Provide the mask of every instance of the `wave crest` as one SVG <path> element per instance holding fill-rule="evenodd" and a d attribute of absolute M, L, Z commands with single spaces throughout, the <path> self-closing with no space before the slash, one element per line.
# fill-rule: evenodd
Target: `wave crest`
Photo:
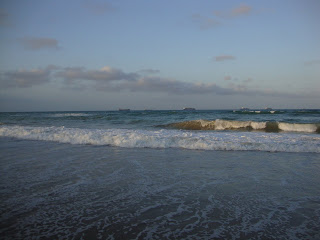
<path fill-rule="evenodd" d="M 311 133 L 315 132 L 320 133 L 320 125 L 318 124 L 291 123 L 273 122 L 262 122 L 248 121 L 244 121 L 224 120 L 218 119 L 213 121 L 205 120 L 200 120 L 186 121 L 168 124 L 167 126 L 173 128 L 189 130 L 250 130 L 260 130 L 268 132 L 290 131 L 291 132 L 306 132 Z"/>

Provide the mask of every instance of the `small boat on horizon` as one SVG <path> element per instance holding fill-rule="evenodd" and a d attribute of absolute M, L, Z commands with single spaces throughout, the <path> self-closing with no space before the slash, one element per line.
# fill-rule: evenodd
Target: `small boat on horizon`
<path fill-rule="evenodd" d="M 187 107 L 183 108 L 184 111 L 190 111 L 197 110 L 195 108 Z"/>
<path fill-rule="evenodd" d="M 241 110 L 246 110 L 244 111 L 251 110 L 249 108 L 245 107 L 241 107 Z"/>
<path fill-rule="evenodd" d="M 119 111 L 130 111 L 130 109 L 125 109 L 119 108 Z"/>

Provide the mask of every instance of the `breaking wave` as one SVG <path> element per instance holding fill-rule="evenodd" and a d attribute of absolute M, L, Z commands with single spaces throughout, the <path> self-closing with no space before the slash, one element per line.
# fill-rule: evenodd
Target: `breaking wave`
<path fill-rule="evenodd" d="M 285 111 L 273 110 L 246 110 L 247 111 L 239 110 L 233 110 L 233 113 L 240 114 L 281 114 L 285 113 Z"/>
<path fill-rule="evenodd" d="M 58 117 L 56 118 L 63 117 L 82 117 L 89 116 L 89 114 L 83 113 L 54 113 L 56 114 L 51 114 L 50 117 Z"/>
<path fill-rule="evenodd" d="M 312 134 L 286 134 L 272 133 L 250 132 L 241 132 L 237 131 L 231 132 L 201 131 L 192 131 L 170 130 L 163 129 L 158 131 L 120 129 L 87 129 L 56 127 L 41 127 L 19 126 L 6 126 L 2 125 L 0 128 L 0 136 L 5 137 L 11 137 L 23 139 L 46 141 L 52 141 L 64 143 L 77 144 L 106 145 L 131 148 L 177 148 L 207 150 L 224 150 L 228 151 L 233 150 L 248 151 L 246 150 L 259 151 L 298 152 L 315 152 L 320 153 L 320 137 Z"/>
<path fill-rule="evenodd" d="M 213 121 L 205 120 L 200 120 L 186 121 L 168 124 L 167 127 L 189 130 L 250 130 L 259 130 L 267 132 L 278 132 L 282 131 L 299 132 L 316 133 L 320 133 L 320 124 L 293 123 L 273 122 L 265 122 L 245 121 L 223 120 L 218 119 Z"/>
<path fill-rule="evenodd" d="M 251 115 L 258 114 L 281 114 L 300 115 L 320 115 L 320 110 L 318 109 L 301 109 L 297 110 L 233 110 L 232 112 L 235 114 L 247 114 Z"/>

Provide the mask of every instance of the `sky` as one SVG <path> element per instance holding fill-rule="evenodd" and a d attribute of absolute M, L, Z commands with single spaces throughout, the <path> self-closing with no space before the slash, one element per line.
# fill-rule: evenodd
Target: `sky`
<path fill-rule="evenodd" d="M 76 111 L 115 110 L 119 108 L 142 109 L 181 109 L 185 107 L 193 107 L 199 109 L 237 109 L 241 107 L 258 108 L 320 108 L 320 0 L 263 0 L 259 1 L 215 0 L 163 0 L 159 1 L 141 0 L 110 0 L 106 1 L 90 0 L 0 0 L 0 111 Z"/>

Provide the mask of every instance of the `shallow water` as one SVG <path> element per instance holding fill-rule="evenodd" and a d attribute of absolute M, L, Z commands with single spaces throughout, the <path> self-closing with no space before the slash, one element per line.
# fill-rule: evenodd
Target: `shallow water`
<path fill-rule="evenodd" d="M 0 142 L 1 161 L 0 184 L 1 227 L 0 232 L 3 239 L 57 238 L 62 239 L 90 239 L 94 238 L 107 239 L 233 239 L 320 239 L 320 153 L 299 153 L 243 151 L 209 151 L 174 149 L 130 148 L 90 145 L 74 145 L 54 142 L 23 140 L 1 137 Z"/>

